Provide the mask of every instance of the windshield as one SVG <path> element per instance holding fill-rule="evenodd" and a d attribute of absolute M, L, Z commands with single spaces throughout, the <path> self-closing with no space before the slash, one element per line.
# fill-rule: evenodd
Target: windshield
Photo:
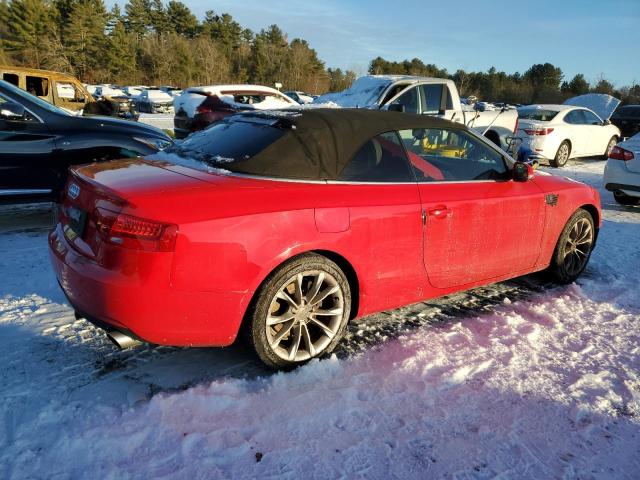
<path fill-rule="evenodd" d="M 66 115 L 70 115 L 68 112 L 45 101 L 3 80 L 0 80 L 0 91 L 10 92 L 12 94 L 18 96 L 22 100 L 26 102 L 28 107 L 28 103 L 34 104 L 39 107 L 51 112 Z"/>
<path fill-rule="evenodd" d="M 528 108 L 524 109 L 518 109 L 518 118 L 521 119 L 541 121 L 549 121 L 553 119 L 559 112 L 554 110 L 533 108 Z"/>
<path fill-rule="evenodd" d="M 233 167 L 237 162 L 251 158 L 279 139 L 286 130 L 279 128 L 280 120 L 272 118 L 260 118 L 241 115 L 232 119 L 223 120 L 214 124 L 206 130 L 192 134 L 184 141 L 177 143 L 158 153 L 152 158 L 203 170 L 220 169 L 231 171 L 238 171 Z"/>

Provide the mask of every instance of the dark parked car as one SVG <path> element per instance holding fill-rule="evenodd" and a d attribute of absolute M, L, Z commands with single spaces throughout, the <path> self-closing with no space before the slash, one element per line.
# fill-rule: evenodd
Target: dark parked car
<path fill-rule="evenodd" d="M 629 137 L 633 136 L 640 131 L 640 105 L 629 105 L 618 108 L 614 113 L 609 120 L 620 129 L 623 137 Z"/>
<path fill-rule="evenodd" d="M 75 164 L 152 154 L 172 142 L 170 137 L 155 127 L 110 117 L 93 117 L 75 116 L 0 79 L 0 184 L 0 203 L 43 201 L 56 201 L 66 180 L 68 167 Z"/>
<path fill-rule="evenodd" d="M 291 108 L 299 105 L 294 101 L 273 88 L 257 85 L 218 85 L 210 86 L 191 87 L 185 90 L 174 99 L 175 114 L 174 119 L 174 131 L 176 138 L 183 139 L 193 132 L 205 129 L 214 122 L 240 111 Z"/>

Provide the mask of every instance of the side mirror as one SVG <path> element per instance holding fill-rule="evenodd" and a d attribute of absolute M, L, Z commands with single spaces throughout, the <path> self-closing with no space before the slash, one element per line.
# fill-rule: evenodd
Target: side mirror
<path fill-rule="evenodd" d="M 512 172 L 513 176 L 513 180 L 517 182 L 525 182 L 530 180 L 534 178 L 534 168 L 530 164 L 522 162 L 516 162 L 513 167 L 513 171 Z"/>
<path fill-rule="evenodd" d="M 606 119 L 602 122 L 603 126 L 611 125 L 611 123 L 610 119 Z"/>
<path fill-rule="evenodd" d="M 405 105 L 401 104 L 392 104 L 388 106 L 388 111 L 394 111 L 404 113 L 405 111 Z"/>
<path fill-rule="evenodd" d="M 6 102 L 0 105 L 0 119 L 8 121 L 17 121 L 25 119 L 25 108 L 21 104 L 14 102 Z"/>

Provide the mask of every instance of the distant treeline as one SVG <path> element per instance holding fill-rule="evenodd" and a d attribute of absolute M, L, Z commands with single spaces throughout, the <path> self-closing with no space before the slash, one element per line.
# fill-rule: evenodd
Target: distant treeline
<path fill-rule="evenodd" d="M 61 71 L 73 74 L 88 83 L 114 83 L 122 85 L 155 84 L 185 86 L 204 84 L 237 83 L 254 83 L 273 86 L 276 81 L 282 83 L 284 90 L 301 90 L 313 93 L 342 90 L 350 86 L 356 76 L 353 71 L 327 68 L 307 41 L 297 38 L 289 41 L 286 34 L 275 24 L 256 33 L 243 27 L 228 14 L 218 14 L 210 9 L 200 21 L 184 3 L 172 0 L 166 3 L 161 0 L 128 0 L 122 12 L 117 4 L 108 12 L 102 0 L 0 0 L 0 64 L 10 64 Z M 633 85 L 617 89 L 603 77 L 591 86 L 581 73 L 565 81 L 561 69 L 549 63 L 534 65 L 522 74 L 499 72 L 493 67 L 486 72 L 466 72 L 460 69 L 453 73 L 417 59 L 394 62 L 378 57 L 370 62 L 369 74 L 401 74 L 435 76 L 454 79 L 463 96 L 475 95 L 480 99 L 513 103 L 558 103 L 569 97 L 589 92 L 608 93 L 620 98 L 626 103 L 640 103 L 640 85 Z"/>
<path fill-rule="evenodd" d="M 171 84 L 181 86 L 222 83 L 254 83 L 272 86 L 276 82 L 282 82 L 284 89 L 300 90 L 312 93 L 343 90 L 355 80 L 355 72 L 327 68 L 304 39 L 288 40 L 286 34 L 275 24 L 257 33 L 244 28 L 229 15 L 207 11 L 201 22 L 184 3 L 172 0 L 165 4 L 162 0 L 128 0 L 123 13 L 116 4 L 109 13 L 102 0 L 0 0 L 0 63 L 49 69 L 71 73 L 87 83 L 114 83 L 124 85 L 149 84 Z"/>
<path fill-rule="evenodd" d="M 602 76 L 595 84 L 590 84 L 582 74 L 576 74 L 571 80 L 565 80 L 561 69 L 549 63 L 533 65 L 522 74 L 518 72 L 511 74 L 499 71 L 492 67 L 486 72 L 469 72 L 459 69 L 453 74 L 432 64 L 425 64 L 417 58 L 394 63 L 377 56 L 370 64 L 369 74 L 403 74 L 448 78 L 453 79 L 463 96 L 475 96 L 482 100 L 516 104 L 545 103 L 561 103 L 568 98 L 588 93 L 602 93 L 612 95 L 620 99 L 626 104 L 640 104 L 640 85 L 636 84 L 616 89 L 613 84 Z"/>

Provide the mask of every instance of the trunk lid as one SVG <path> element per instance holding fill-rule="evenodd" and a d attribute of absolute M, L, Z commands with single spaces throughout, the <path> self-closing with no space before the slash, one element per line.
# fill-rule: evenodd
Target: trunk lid
<path fill-rule="evenodd" d="M 169 191 L 172 203 L 183 196 L 204 187 L 210 188 L 208 183 L 198 178 L 198 171 L 185 169 L 186 172 L 174 171 L 137 159 L 123 159 L 80 166 L 72 169 L 59 210 L 59 220 L 66 238 L 79 252 L 86 256 L 99 259 L 103 242 L 98 232 L 99 212 L 105 210 L 115 214 L 123 213 L 160 222 L 172 223 L 170 204 L 166 201 Z M 185 174 L 193 171 L 193 177 Z"/>
<path fill-rule="evenodd" d="M 565 105 L 577 106 L 589 109 L 596 113 L 602 120 L 608 120 L 621 102 L 620 100 L 610 95 L 590 93 L 571 98 L 564 102 Z"/>

